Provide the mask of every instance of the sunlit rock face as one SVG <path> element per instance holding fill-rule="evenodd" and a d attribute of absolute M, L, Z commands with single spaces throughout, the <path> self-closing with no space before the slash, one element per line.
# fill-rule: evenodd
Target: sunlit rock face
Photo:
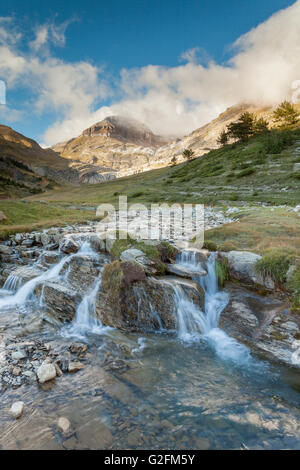
<path fill-rule="evenodd" d="M 183 151 L 188 148 L 194 152 L 194 157 L 200 157 L 209 151 L 218 147 L 217 141 L 220 134 L 231 122 L 237 120 L 240 114 L 246 111 L 253 112 L 258 117 L 265 117 L 270 121 L 272 113 L 272 107 L 264 108 L 255 105 L 241 104 L 229 108 L 212 121 L 181 138 L 155 135 L 149 128 L 142 123 L 132 118 L 119 116 L 110 116 L 83 131 L 81 135 L 68 141 L 57 144 L 52 148 L 62 156 L 73 161 L 72 168 L 78 167 L 81 172 L 81 183 L 92 184 L 116 177 L 120 177 L 142 172 L 157 168 L 165 167 L 174 163 L 171 159 L 176 158 L 176 164 L 185 161 Z"/>

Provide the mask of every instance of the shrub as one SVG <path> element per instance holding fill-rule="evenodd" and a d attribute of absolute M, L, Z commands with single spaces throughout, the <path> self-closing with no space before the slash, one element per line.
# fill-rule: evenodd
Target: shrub
<path fill-rule="evenodd" d="M 205 241 L 203 245 L 203 248 L 208 250 L 211 251 L 217 251 L 218 248 L 216 243 L 212 241 Z"/>
<path fill-rule="evenodd" d="M 239 177 L 242 177 L 251 175 L 251 174 L 255 173 L 255 169 L 254 169 L 250 167 L 251 168 L 247 168 L 236 174 L 238 175 L 235 176 Z"/>
<path fill-rule="evenodd" d="M 292 274 L 287 284 L 288 290 L 291 292 L 292 296 L 292 308 L 298 312 L 300 312 L 300 264 L 298 264 Z"/>
<path fill-rule="evenodd" d="M 237 246 L 233 243 L 230 241 L 226 241 L 218 247 L 219 251 L 227 252 L 232 251 L 238 250 Z"/>
<path fill-rule="evenodd" d="M 266 153 L 277 154 L 281 153 L 286 147 L 290 146 L 293 142 L 293 138 L 292 134 L 289 130 L 283 131 L 274 130 L 267 133 L 263 138 L 263 142 L 264 148 Z"/>
<path fill-rule="evenodd" d="M 255 268 L 256 272 L 264 278 L 270 277 L 277 285 L 283 285 L 286 281 L 286 275 L 289 268 L 294 258 L 290 253 L 285 252 L 277 250 L 269 250 L 261 259 L 256 262 Z"/>

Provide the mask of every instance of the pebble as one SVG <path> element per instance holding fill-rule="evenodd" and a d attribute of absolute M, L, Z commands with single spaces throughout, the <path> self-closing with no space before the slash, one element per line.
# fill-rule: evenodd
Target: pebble
<path fill-rule="evenodd" d="M 16 351 L 12 352 L 11 356 L 13 360 L 18 360 L 25 359 L 27 356 L 26 352 L 22 350 L 18 350 L 20 351 Z"/>
<path fill-rule="evenodd" d="M 10 409 L 10 413 L 13 417 L 17 419 L 20 418 L 23 412 L 24 406 L 24 402 L 20 401 L 14 402 Z"/>
<path fill-rule="evenodd" d="M 75 362 L 70 362 L 68 366 L 68 371 L 71 372 L 76 372 L 84 368 L 84 366 L 81 362 L 77 361 L 73 361 Z"/>
<path fill-rule="evenodd" d="M 69 432 L 71 428 L 71 424 L 69 420 L 65 417 L 60 417 L 58 420 L 57 425 L 60 431 L 64 433 L 65 434 Z"/>
<path fill-rule="evenodd" d="M 44 383 L 55 378 L 56 376 L 56 369 L 54 365 L 49 363 L 45 363 L 45 361 L 37 370 L 37 375 L 40 383 Z"/>

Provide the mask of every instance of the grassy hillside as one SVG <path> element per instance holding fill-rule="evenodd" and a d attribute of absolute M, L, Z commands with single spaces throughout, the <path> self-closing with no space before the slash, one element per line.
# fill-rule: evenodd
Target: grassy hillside
<path fill-rule="evenodd" d="M 202 202 L 208 204 L 232 203 L 237 201 L 256 202 L 269 202 L 275 204 L 287 204 L 294 205 L 300 202 L 300 128 L 292 131 L 273 131 L 265 135 L 258 136 L 251 139 L 246 143 L 228 145 L 222 148 L 214 150 L 203 156 L 182 164 L 127 177 L 105 183 L 90 186 L 70 187 L 60 191 L 52 191 L 39 195 L 33 196 L 32 201 L 41 199 L 63 203 L 92 204 L 96 205 L 103 202 L 116 202 L 119 194 L 126 194 L 131 201 L 148 202 Z"/>
<path fill-rule="evenodd" d="M 175 166 L 147 172 L 95 185 L 85 185 L 78 187 L 66 185 L 60 190 L 53 190 L 30 197 L 24 207 L 29 227 L 31 223 L 30 214 L 34 213 L 35 223 L 47 223 L 53 219 L 52 207 L 62 212 L 55 218 L 59 221 L 67 220 L 69 211 L 78 219 L 86 219 L 87 213 L 84 206 L 96 206 L 101 203 L 117 203 L 119 195 L 127 195 L 129 202 L 140 202 L 147 203 L 158 202 L 201 203 L 217 205 L 238 205 L 264 202 L 279 205 L 283 204 L 295 205 L 300 203 L 300 128 L 292 131 L 283 131 L 275 130 L 265 135 L 254 137 L 245 143 L 228 145 L 191 161 Z M 0 208 L 9 219 L 0 227 L 0 231 L 15 230 L 16 225 L 24 224 L 21 216 L 10 214 L 15 202 L 2 200 L 0 204 Z M 41 211 L 41 217 L 39 218 L 38 210 L 34 204 L 42 200 L 44 204 L 37 204 Z"/>

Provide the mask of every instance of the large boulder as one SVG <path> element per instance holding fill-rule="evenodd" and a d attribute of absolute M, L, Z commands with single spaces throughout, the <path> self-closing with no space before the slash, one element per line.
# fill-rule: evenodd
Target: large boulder
<path fill-rule="evenodd" d="M 134 248 L 129 248 L 121 253 L 120 258 L 121 261 L 135 261 L 141 265 L 147 274 L 153 275 L 161 272 L 162 268 L 162 265 L 156 261 L 151 259 L 150 258 L 146 256 L 144 252 L 138 249 Z"/>
<path fill-rule="evenodd" d="M 285 302 L 271 295 L 265 296 L 261 296 L 243 287 L 232 284 L 227 284 L 226 289 L 230 296 L 230 300 L 220 316 L 219 327 L 235 338 L 240 342 L 244 343 L 261 356 L 268 359 L 282 362 L 300 368 L 300 362 L 298 353 L 300 344 L 300 319 L 296 316 L 291 314 Z"/>
<path fill-rule="evenodd" d="M 274 282 L 268 278 L 264 278 L 258 274 L 255 268 L 257 261 L 261 259 L 260 255 L 251 252 L 245 251 L 232 251 L 228 252 L 219 252 L 218 257 L 222 260 L 227 260 L 227 262 L 230 278 L 238 280 L 247 285 L 255 284 L 260 285 L 269 289 L 274 289 L 275 287 Z"/>
<path fill-rule="evenodd" d="M 143 268 L 140 264 L 135 261 L 120 261 L 118 260 L 105 266 L 102 275 L 102 284 L 96 304 L 96 310 L 99 317 L 104 325 L 112 326 L 123 330 L 132 331 L 138 331 L 142 332 L 161 328 L 172 329 L 176 328 L 176 300 L 174 294 L 174 290 L 171 283 L 156 279 L 147 277 Z M 201 303 L 203 296 L 201 292 L 194 288 L 193 291 L 195 302 Z M 186 283 L 185 288 L 191 292 L 191 288 Z"/>
<path fill-rule="evenodd" d="M 62 273 L 66 273 L 68 281 L 72 286 L 77 288 L 80 291 L 86 292 L 91 287 L 98 277 L 102 266 L 110 261 L 108 255 L 102 254 L 97 255 L 91 254 L 81 254 L 81 253 L 71 258 L 69 264 L 66 265 Z"/>
<path fill-rule="evenodd" d="M 46 306 L 47 310 L 51 313 L 56 320 L 64 322 L 68 322 L 72 321 L 75 315 L 77 306 L 80 302 L 82 297 L 77 290 L 65 285 L 61 282 L 56 282 L 46 281 L 43 285 L 39 285 L 36 287 L 35 292 L 38 295 L 43 295 L 43 301 Z"/>
<path fill-rule="evenodd" d="M 72 236 L 72 235 L 69 234 L 64 237 L 63 237 L 59 245 L 60 251 L 66 254 L 76 253 L 78 252 L 80 247 L 78 243 L 76 242 Z"/>

